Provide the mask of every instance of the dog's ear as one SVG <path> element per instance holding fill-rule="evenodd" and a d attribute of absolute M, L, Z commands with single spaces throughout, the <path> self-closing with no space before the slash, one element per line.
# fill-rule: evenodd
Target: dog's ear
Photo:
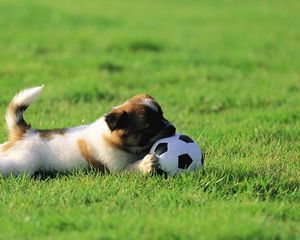
<path fill-rule="evenodd" d="M 128 127 L 129 123 L 129 119 L 128 115 L 126 111 L 120 110 L 122 111 L 113 111 L 107 114 L 106 113 L 105 120 L 106 122 L 111 131 L 113 131 L 117 129 L 123 129 L 127 127 Z"/>

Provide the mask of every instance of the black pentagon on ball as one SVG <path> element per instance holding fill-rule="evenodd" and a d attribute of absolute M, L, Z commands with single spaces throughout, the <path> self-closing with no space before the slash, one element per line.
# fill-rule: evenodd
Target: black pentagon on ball
<path fill-rule="evenodd" d="M 188 137 L 190 136 L 184 135 L 180 135 L 179 139 L 187 143 L 192 143 L 195 142 L 191 139 L 193 138 Z"/>
<path fill-rule="evenodd" d="M 186 169 L 190 166 L 193 161 L 191 157 L 187 154 L 183 154 L 179 156 L 178 159 L 178 168 L 182 169 Z"/>
<path fill-rule="evenodd" d="M 157 154 L 159 156 L 168 151 L 168 147 L 167 143 L 159 143 L 156 147 L 154 151 L 156 155 Z"/>

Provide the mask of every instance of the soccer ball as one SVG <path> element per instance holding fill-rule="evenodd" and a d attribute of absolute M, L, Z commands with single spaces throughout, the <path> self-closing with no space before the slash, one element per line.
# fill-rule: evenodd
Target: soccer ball
<path fill-rule="evenodd" d="M 197 143 L 190 137 L 186 135 L 180 134 L 175 134 L 174 136 L 158 140 L 151 148 L 150 153 L 155 154 L 159 159 L 160 167 L 162 171 L 167 173 L 173 176 L 178 173 L 185 171 L 192 171 L 202 167 L 204 162 L 204 155 L 201 150 Z"/>

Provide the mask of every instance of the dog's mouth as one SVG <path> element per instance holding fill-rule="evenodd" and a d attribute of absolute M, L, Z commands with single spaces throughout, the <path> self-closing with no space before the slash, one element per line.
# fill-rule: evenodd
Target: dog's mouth
<path fill-rule="evenodd" d="M 159 137 L 156 141 L 162 138 L 170 137 L 174 135 L 175 135 L 176 131 L 176 128 L 172 125 L 168 125 L 168 127 L 161 132 L 161 136 L 159 136 Z"/>
<path fill-rule="evenodd" d="M 148 140 L 145 144 L 143 148 L 143 152 L 144 152 L 148 153 L 155 142 L 161 139 L 173 136 L 176 132 L 176 128 L 173 125 L 169 124 L 168 126 L 161 131 L 155 136 Z"/>
<path fill-rule="evenodd" d="M 156 130 L 145 131 L 140 137 L 136 136 L 139 140 L 138 142 L 133 145 L 128 142 L 124 141 L 124 148 L 129 152 L 133 154 L 141 154 L 145 155 L 148 153 L 155 142 L 163 138 L 171 137 L 172 136 L 176 133 L 176 129 L 170 122 L 166 123 L 164 127 L 158 131 Z"/>

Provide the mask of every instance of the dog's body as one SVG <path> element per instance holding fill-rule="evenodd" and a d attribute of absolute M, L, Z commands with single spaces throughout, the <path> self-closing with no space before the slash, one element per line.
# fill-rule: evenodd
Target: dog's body
<path fill-rule="evenodd" d="M 167 120 L 163 118 L 163 114 L 159 105 L 152 97 L 145 95 L 138 95 L 130 99 L 122 105 L 116 107 L 109 113 L 100 118 L 92 124 L 73 128 L 52 130 L 37 130 L 33 129 L 27 124 L 23 118 L 23 113 L 38 97 L 42 90 L 42 86 L 25 90 L 16 95 L 10 104 L 7 111 L 6 118 L 7 125 L 9 132 L 9 138 L 7 142 L 0 145 L 0 175 L 27 173 L 32 174 L 38 171 L 64 171 L 82 167 L 84 168 L 91 165 L 100 170 L 106 169 L 113 172 L 125 170 L 146 173 L 152 172 L 157 167 L 158 163 L 157 158 L 151 154 L 147 154 L 152 144 L 160 138 L 169 136 L 175 134 L 175 128 Z"/>

